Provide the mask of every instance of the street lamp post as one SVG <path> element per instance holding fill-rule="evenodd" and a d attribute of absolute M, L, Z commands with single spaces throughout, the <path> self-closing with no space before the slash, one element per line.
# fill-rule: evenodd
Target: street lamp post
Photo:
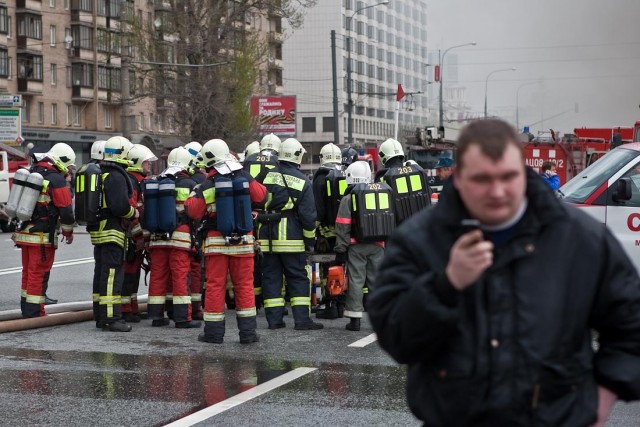
<path fill-rule="evenodd" d="M 478 43 L 474 42 L 467 43 L 453 46 L 446 49 L 439 58 L 439 112 L 439 126 L 441 129 L 444 125 L 443 110 L 443 80 L 444 72 L 443 68 L 445 56 L 450 50 L 461 47 L 470 46 L 474 46 Z"/>
<path fill-rule="evenodd" d="M 520 131 L 519 112 L 519 93 L 522 88 L 528 86 L 540 83 L 537 81 L 534 82 L 524 83 L 517 88 L 516 95 L 516 128 Z"/>
<path fill-rule="evenodd" d="M 490 76 L 494 74 L 499 72 L 510 71 L 516 71 L 516 70 L 515 66 L 511 68 L 507 68 L 495 70 L 489 73 L 486 78 L 485 85 L 484 109 L 484 118 L 486 119 L 488 115 L 487 114 L 487 95 L 488 83 Z"/>
<path fill-rule="evenodd" d="M 354 11 L 352 15 L 348 18 L 346 23 L 347 29 L 347 36 L 346 43 L 348 56 L 347 61 L 347 107 L 348 111 L 347 126 L 347 142 L 350 147 L 353 141 L 353 133 L 352 112 L 353 108 L 352 91 L 352 79 L 351 74 L 352 74 L 351 51 L 352 50 L 351 43 L 351 28 L 353 19 L 358 12 L 381 5 L 388 5 L 390 0 L 382 0 L 381 2 L 360 8 Z"/>

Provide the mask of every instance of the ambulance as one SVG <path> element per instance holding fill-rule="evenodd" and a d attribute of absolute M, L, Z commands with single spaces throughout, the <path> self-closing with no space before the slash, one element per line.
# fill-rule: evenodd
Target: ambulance
<path fill-rule="evenodd" d="M 578 174 L 559 189 L 557 193 L 562 200 L 574 205 L 607 226 L 618 239 L 640 273 L 640 143 L 635 142 L 626 144 L 612 150 Z"/>

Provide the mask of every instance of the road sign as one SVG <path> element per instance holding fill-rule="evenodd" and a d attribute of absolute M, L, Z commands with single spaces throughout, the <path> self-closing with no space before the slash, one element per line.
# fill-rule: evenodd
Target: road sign
<path fill-rule="evenodd" d="M 0 142 L 13 146 L 20 145 L 22 141 L 18 142 L 18 138 L 22 139 L 21 134 L 21 109 L 17 108 L 4 108 L 0 110 Z"/>
<path fill-rule="evenodd" d="M 22 105 L 22 95 L 0 95 L 0 108 L 4 108 L 21 107 Z"/>

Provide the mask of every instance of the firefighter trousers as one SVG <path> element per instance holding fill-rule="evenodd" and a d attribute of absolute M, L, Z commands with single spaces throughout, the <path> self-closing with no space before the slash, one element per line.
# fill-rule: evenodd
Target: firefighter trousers
<path fill-rule="evenodd" d="M 148 309 L 149 318 L 153 320 L 163 319 L 164 315 L 164 307 L 167 297 L 168 289 L 172 295 L 173 307 L 173 319 L 175 323 L 191 321 L 191 300 L 188 283 L 191 266 L 190 250 L 162 247 L 151 247 L 150 252 L 150 275 Z"/>
<path fill-rule="evenodd" d="M 201 257 L 202 255 L 195 252 L 190 252 L 190 264 L 189 285 L 191 297 L 192 312 L 193 316 L 197 314 L 201 315 L 202 309 L 202 272 Z"/>
<path fill-rule="evenodd" d="M 28 318 L 45 316 L 45 295 L 51 269 L 54 261 L 55 251 L 55 247 L 43 245 L 33 246 L 21 245 L 22 263 L 21 304 L 22 318 Z"/>
<path fill-rule="evenodd" d="M 135 314 L 139 313 L 138 302 L 137 296 L 139 287 L 143 258 L 144 256 L 142 251 L 136 250 L 134 253 L 128 254 L 123 266 L 124 272 L 124 279 L 121 297 L 122 307 L 122 313 L 130 313 Z"/>
<path fill-rule="evenodd" d="M 206 279 L 205 310 L 204 314 L 205 326 L 204 331 L 206 336 L 217 339 L 222 339 L 225 331 L 225 299 L 227 276 L 230 275 L 235 296 L 236 312 L 240 338 L 243 342 L 256 336 L 256 312 L 253 282 L 254 254 L 237 255 L 209 254 L 205 256 L 206 269 Z"/>
<path fill-rule="evenodd" d="M 265 312 L 269 326 L 276 326 L 283 323 L 283 318 L 285 301 L 282 295 L 283 275 L 286 279 L 287 287 L 287 294 L 290 298 L 295 325 L 303 325 L 313 323 L 310 318 L 311 292 L 311 285 L 306 268 L 306 258 L 304 253 L 265 253 L 262 264 L 263 278 L 263 293 Z"/>
<path fill-rule="evenodd" d="M 363 300 L 364 297 L 363 290 L 364 286 L 371 290 L 377 269 L 382 261 L 384 254 L 384 250 L 381 246 L 371 243 L 363 244 L 357 243 L 349 246 L 348 251 L 347 271 L 348 279 L 348 286 L 344 316 L 351 318 L 362 318 L 364 309 Z"/>
<path fill-rule="evenodd" d="M 95 320 L 100 324 L 109 324 L 121 319 L 121 295 L 124 278 L 123 266 L 124 256 L 124 250 L 121 246 L 111 243 L 94 245 L 94 257 L 95 261 L 93 294 L 98 296 L 97 301 L 97 316 Z"/>

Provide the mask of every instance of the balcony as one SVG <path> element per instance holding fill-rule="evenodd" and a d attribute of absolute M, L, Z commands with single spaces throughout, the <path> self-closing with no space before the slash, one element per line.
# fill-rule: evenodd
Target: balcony
<path fill-rule="evenodd" d="M 75 10 L 71 10 L 70 14 L 71 20 L 71 24 L 78 24 L 82 23 L 89 24 L 93 25 L 93 16 L 91 12 L 82 11 L 77 9 Z"/>
<path fill-rule="evenodd" d="M 31 96 L 42 95 L 43 89 L 43 81 L 34 80 L 24 77 L 18 77 L 17 80 L 18 92 L 24 96 Z"/>
<path fill-rule="evenodd" d="M 121 103 L 121 93 L 111 90 L 99 89 L 98 96 L 98 101 L 104 103 L 108 104 L 112 104 L 116 105 Z"/>
<path fill-rule="evenodd" d="M 42 9 L 41 1 L 37 0 L 16 0 L 16 12 L 21 12 L 27 10 L 40 12 Z"/>
<path fill-rule="evenodd" d="M 86 102 L 93 101 L 94 97 L 94 92 L 93 88 L 80 86 L 81 85 L 72 85 L 72 102 Z"/>
<path fill-rule="evenodd" d="M 283 33 L 279 32 L 272 31 L 268 33 L 268 39 L 269 43 L 276 44 L 280 44 L 284 42 L 284 37 Z"/>
<path fill-rule="evenodd" d="M 94 58 L 93 57 L 93 52 L 90 50 L 77 47 L 73 47 L 68 50 L 68 54 L 71 59 L 72 57 L 72 62 L 79 60 L 93 62 Z"/>

